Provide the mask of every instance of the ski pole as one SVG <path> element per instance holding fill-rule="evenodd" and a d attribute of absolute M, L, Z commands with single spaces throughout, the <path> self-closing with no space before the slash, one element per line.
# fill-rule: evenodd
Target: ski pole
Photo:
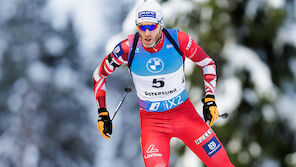
<path fill-rule="evenodd" d="M 113 119 L 114 119 L 116 115 L 119 110 L 119 109 L 121 106 L 123 102 L 126 97 L 127 93 L 131 92 L 131 89 L 130 88 L 126 88 L 124 89 L 125 93 L 122 99 L 119 103 L 112 118 L 111 121 L 113 121 Z"/>
<path fill-rule="evenodd" d="M 228 113 L 224 113 L 218 116 L 222 118 L 225 119 L 230 115 Z"/>
<path fill-rule="evenodd" d="M 224 113 L 218 116 L 221 118 L 225 119 L 230 115 L 228 113 Z M 209 126 L 210 125 L 210 121 L 209 120 L 206 122 Z"/>

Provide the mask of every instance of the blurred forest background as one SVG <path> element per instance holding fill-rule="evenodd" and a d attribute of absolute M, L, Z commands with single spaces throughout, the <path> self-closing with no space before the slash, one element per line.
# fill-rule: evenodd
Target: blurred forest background
<path fill-rule="evenodd" d="M 144 167 L 140 145 L 140 124 L 135 92 L 130 93 L 114 121 L 114 131 L 110 141 L 105 140 L 96 130 L 97 113 L 91 78 L 93 71 L 106 54 L 110 52 L 117 43 L 136 31 L 134 23 L 135 5 L 143 1 L 127 0 L 116 0 L 112 1 L 100 0 L 0 0 L 0 167 Z M 158 2 L 162 4 L 166 28 L 177 28 L 189 34 L 216 62 L 218 75 L 216 98 L 220 113 L 228 112 L 230 116 L 225 120 L 217 120 L 213 128 L 221 140 L 235 166 L 244 167 L 296 167 L 296 161 L 296 44 L 296 0 L 164 0 Z M 126 67 L 122 67 L 114 73 L 107 82 L 107 104 L 111 115 L 122 96 L 124 87 L 133 87 Z M 196 156 L 177 139 L 173 139 L 170 162 L 170 167 L 194 167 L 203 166 Z M 191 98 L 200 114 L 203 88 L 200 69 L 186 61 L 187 87 Z"/>

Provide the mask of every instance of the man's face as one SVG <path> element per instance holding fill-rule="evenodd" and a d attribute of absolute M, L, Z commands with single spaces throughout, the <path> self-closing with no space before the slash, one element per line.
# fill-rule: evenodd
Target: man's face
<path fill-rule="evenodd" d="M 156 24 L 157 23 L 149 22 L 143 22 L 138 24 L 138 27 L 139 34 L 141 38 L 141 41 L 144 47 L 146 47 L 150 48 L 154 46 L 154 45 L 161 36 L 161 26 Z M 148 27 L 151 29 L 150 30 L 147 28 L 145 26 L 151 26 L 149 25 L 154 25 L 156 26 L 154 30 L 152 30 L 153 26 L 152 27 Z M 139 26 L 143 26 L 142 30 Z M 145 28 L 147 29 L 144 30 L 143 28 Z"/>

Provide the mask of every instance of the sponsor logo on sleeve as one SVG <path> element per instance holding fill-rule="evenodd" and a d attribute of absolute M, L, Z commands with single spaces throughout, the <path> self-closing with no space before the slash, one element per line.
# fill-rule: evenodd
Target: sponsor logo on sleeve
<path fill-rule="evenodd" d="M 121 43 L 120 43 L 116 46 L 115 47 L 113 51 L 113 54 L 116 59 L 117 59 L 124 54 L 124 52 L 121 46 Z"/>
<path fill-rule="evenodd" d="M 192 37 L 189 37 L 189 41 L 186 47 L 186 51 L 187 50 L 191 47 L 192 43 L 192 39 L 193 41 Z"/>
<path fill-rule="evenodd" d="M 215 136 L 212 138 L 212 139 L 202 146 L 203 148 L 210 157 L 211 157 L 220 150 L 222 146 L 220 144 Z"/>

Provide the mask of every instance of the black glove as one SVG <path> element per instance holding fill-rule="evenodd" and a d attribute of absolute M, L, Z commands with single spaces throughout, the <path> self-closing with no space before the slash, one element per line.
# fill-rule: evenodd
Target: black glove
<path fill-rule="evenodd" d="M 205 122 L 209 121 L 210 122 L 210 126 L 212 126 L 215 120 L 219 117 L 219 113 L 215 102 L 215 96 L 213 95 L 207 95 L 202 99 L 203 105 L 204 103 L 203 109 L 203 113 L 205 121 Z"/>
<path fill-rule="evenodd" d="M 105 138 L 110 139 L 110 135 L 112 134 L 112 121 L 110 119 L 108 111 L 107 112 L 106 108 L 102 108 L 98 109 L 98 120 L 97 127 L 99 131 Z"/>

